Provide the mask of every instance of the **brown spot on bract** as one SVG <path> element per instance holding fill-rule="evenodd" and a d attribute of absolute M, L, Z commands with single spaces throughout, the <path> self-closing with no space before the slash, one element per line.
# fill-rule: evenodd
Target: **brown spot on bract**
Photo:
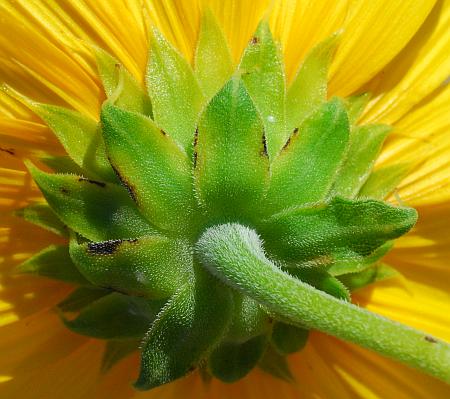
<path fill-rule="evenodd" d="M 268 155 L 267 140 L 265 134 L 266 133 L 263 133 L 262 138 L 263 149 L 261 150 L 260 155 L 265 156 L 267 157 Z"/>
<path fill-rule="evenodd" d="M 296 136 L 298 133 L 299 129 L 297 128 L 296 127 L 293 131 L 293 132 L 286 142 L 282 149 L 282 151 L 286 149 L 290 144 L 292 140 L 292 138 Z"/>
<path fill-rule="evenodd" d="M 431 343 L 436 343 L 438 342 L 434 337 L 427 335 L 425 336 L 425 340 Z"/>
<path fill-rule="evenodd" d="M 195 169 L 197 165 L 198 153 L 197 151 L 198 139 L 199 132 L 197 127 L 194 134 L 194 141 L 193 145 L 194 149 L 193 154 L 193 168 Z"/>
<path fill-rule="evenodd" d="M 59 189 L 61 190 L 60 191 L 64 194 L 69 194 L 69 190 L 63 187 Z"/>
<path fill-rule="evenodd" d="M 286 149 L 289 145 L 291 141 L 291 137 L 290 136 L 284 145 L 282 149 L 282 151 Z"/>
<path fill-rule="evenodd" d="M 96 243 L 88 243 L 88 244 L 87 248 L 89 253 L 96 255 L 110 255 L 114 253 L 122 242 L 122 240 L 110 240 L 108 241 Z"/>
<path fill-rule="evenodd" d="M 85 182 L 96 185 L 103 188 L 104 187 L 106 186 L 106 183 L 94 180 L 89 179 L 82 177 L 81 177 L 77 180 L 80 182 Z"/>
<path fill-rule="evenodd" d="M 197 151 L 194 151 L 193 156 L 193 165 L 194 169 L 196 168 L 197 164 L 198 155 Z"/>
<path fill-rule="evenodd" d="M 131 198 L 136 204 L 138 203 L 134 189 L 128 181 L 122 176 L 118 170 L 113 164 L 111 161 L 112 160 L 108 158 L 109 161 L 114 172 L 122 184 L 127 190 Z"/>
<path fill-rule="evenodd" d="M 198 133 L 199 135 L 198 127 L 197 127 L 194 134 L 194 144 L 193 142 L 194 148 L 197 146 L 198 140 Z"/>
<path fill-rule="evenodd" d="M 87 249 L 89 253 L 96 255 L 110 255 L 114 254 L 122 243 L 126 242 L 130 243 L 134 243 L 138 242 L 138 239 L 126 239 L 128 240 L 120 239 L 112 240 L 102 242 L 94 243 L 88 243 Z"/>
<path fill-rule="evenodd" d="M 15 154 L 15 150 L 12 148 L 4 148 L 0 147 L 0 151 L 7 153 L 10 155 L 14 156 Z"/>
<path fill-rule="evenodd" d="M 136 204 L 138 203 L 135 191 L 133 187 L 129 184 L 127 183 L 123 180 L 121 180 L 123 185 L 124 185 L 128 192 L 131 198 Z"/>
<path fill-rule="evenodd" d="M 253 38 L 252 36 L 251 43 L 251 44 L 255 44 L 259 43 L 259 38 L 255 36 Z"/>
<path fill-rule="evenodd" d="M 161 134 L 164 136 L 168 135 L 167 134 L 163 129 L 160 129 Z"/>

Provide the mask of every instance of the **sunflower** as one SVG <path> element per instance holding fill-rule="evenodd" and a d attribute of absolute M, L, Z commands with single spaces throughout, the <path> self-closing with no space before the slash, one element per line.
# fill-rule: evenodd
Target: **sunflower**
<path fill-rule="evenodd" d="M 447 220 L 450 214 L 449 128 L 450 1 L 227 1 L 180 1 L 0 0 L 1 29 L 0 46 L 0 125 L 1 239 L 0 396 L 7 398 L 275 398 L 448 398 L 450 389 L 443 381 L 395 361 L 400 361 L 448 381 L 449 297 L 446 259 L 450 256 Z"/>

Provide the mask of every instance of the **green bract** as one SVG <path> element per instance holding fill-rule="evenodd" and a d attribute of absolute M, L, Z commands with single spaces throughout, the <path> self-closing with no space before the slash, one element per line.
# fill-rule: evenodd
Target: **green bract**
<path fill-rule="evenodd" d="M 17 212 L 18 216 L 71 240 L 68 245 L 48 247 L 20 266 L 19 270 L 80 285 L 59 307 L 65 325 L 76 333 L 107 340 L 103 371 L 134 350 L 141 349 L 141 371 L 135 387 L 145 390 L 170 382 L 197 368 L 226 382 L 237 381 L 257 366 L 277 377 L 292 381 L 285 357 L 304 348 L 310 329 L 317 329 L 357 343 L 420 368 L 443 379 L 448 379 L 447 345 L 350 304 L 350 291 L 397 274 L 393 269 L 379 261 L 396 239 L 410 230 L 418 217 L 414 210 L 380 201 L 393 189 L 405 170 L 371 170 L 390 127 L 379 125 L 355 126 L 368 96 L 327 99 L 326 72 L 339 36 L 332 36 L 309 53 L 291 85 L 286 81 L 280 48 L 272 36 L 267 23 L 262 21 L 234 73 L 227 44 L 211 13 L 204 14 L 194 69 L 158 31 L 152 33 L 145 91 L 115 59 L 101 49 L 93 48 L 106 95 L 98 123 L 73 111 L 20 98 L 53 129 L 69 156 L 42 160 L 56 173 L 47 173 L 30 163 L 26 164 L 48 203 L 36 204 Z"/>

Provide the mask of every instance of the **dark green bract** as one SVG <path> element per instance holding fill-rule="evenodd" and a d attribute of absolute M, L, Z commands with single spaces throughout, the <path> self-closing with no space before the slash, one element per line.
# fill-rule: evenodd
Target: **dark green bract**
<path fill-rule="evenodd" d="M 233 71 L 230 55 L 223 35 L 210 13 L 205 13 L 193 68 L 156 30 L 152 35 L 145 91 L 115 59 L 100 49 L 94 49 L 107 98 L 102 107 L 99 123 L 68 109 L 21 99 L 53 129 L 69 156 L 42 160 L 57 173 L 47 173 L 30 163 L 26 164 L 48 203 L 30 206 L 16 213 L 22 218 L 70 239 L 70 245 L 48 247 L 21 265 L 19 270 L 80 285 L 59 307 L 65 326 L 80 334 L 107 340 L 103 371 L 139 347 L 142 361 L 136 388 L 148 389 L 173 381 L 198 368 L 228 383 L 242 378 L 257 366 L 277 377 L 292 380 L 285 357 L 304 348 L 310 329 L 317 329 L 357 343 L 420 368 L 444 379 L 449 377 L 440 369 L 431 369 L 419 361 L 441 363 L 447 347 L 440 342 L 423 339 L 423 334 L 376 316 L 349 303 L 351 290 L 395 275 L 395 270 L 379 262 L 394 240 L 410 230 L 418 217 L 412 208 L 394 206 L 380 200 L 380 193 L 389 194 L 402 176 L 398 173 L 385 184 L 385 175 L 371 172 L 389 128 L 382 125 L 355 126 L 365 98 L 327 99 L 327 67 L 338 39 L 335 35 L 312 50 L 290 85 L 286 82 L 280 48 L 273 39 L 266 22 L 262 22 L 247 48 L 237 71 Z M 397 330 L 408 343 L 396 345 L 393 336 Z M 416 346 L 419 360 L 410 355 L 412 345 Z"/>

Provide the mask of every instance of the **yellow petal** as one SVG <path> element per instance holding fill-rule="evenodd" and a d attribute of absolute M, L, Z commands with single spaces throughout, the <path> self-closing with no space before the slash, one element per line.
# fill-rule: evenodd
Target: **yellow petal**
<path fill-rule="evenodd" d="M 360 304 L 375 312 L 396 320 L 424 331 L 448 341 L 450 340 L 450 298 L 449 294 L 436 287 L 426 285 L 428 278 L 419 281 L 407 280 L 403 282 L 404 286 L 397 283 L 389 282 L 376 284 L 370 289 L 358 292 L 354 297 L 355 302 Z M 440 278 L 447 281 L 450 275 L 448 271 L 447 272 L 435 273 L 434 278 Z M 402 273 L 407 267 L 406 263 L 398 264 L 393 265 Z M 421 277 L 427 274 L 427 269 L 422 267 L 422 271 L 416 269 L 415 273 L 422 273 Z"/>
<path fill-rule="evenodd" d="M 142 3 L 137 0 L 123 0 L 101 1 L 89 0 L 85 1 L 73 0 L 69 0 L 64 8 L 72 17 L 76 21 L 81 21 L 80 27 L 83 32 L 91 32 L 95 33 L 89 36 L 90 39 L 99 44 L 122 62 L 127 69 L 138 78 L 142 79 L 142 72 L 144 71 L 147 59 L 147 39 L 141 15 L 136 14 L 137 7 Z"/>
<path fill-rule="evenodd" d="M 436 204 L 432 206 L 425 206 L 417 208 L 419 215 L 418 223 L 414 228 L 411 233 L 399 239 L 396 243 L 395 248 L 388 256 L 388 262 L 396 266 L 409 280 L 419 282 L 426 286 L 432 287 L 435 291 L 428 293 L 435 298 L 439 294 L 440 302 L 448 301 L 448 283 L 449 279 L 448 275 L 449 271 L 448 262 L 450 258 L 450 237 L 448 233 L 448 222 L 450 219 L 450 202 L 441 204 Z"/>
<path fill-rule="evenodd" d="M 420 27 L 435 3 L 435 0 L 415 1 L 372 0 L 367 2 L 361 1 L 353 2 L 347 18 L 343 26 L 343 32 L 341 44 L 338 49 L 330 71 L 330 93 L 345 96 L 351 94 L 370 79 L 398 54 Z"/>
<path fill-rule="evenodd" d="M 3 157 L 0 156 L 0 160 L 8 158 L 12 161 L 12 157 L 24 158 L 31 154 L 34 156 L 42 156 L 49 153 L 56 155 L 62 153 L 61 147 L 54 135 L 47 126 L 34 122 L 12 118 L 4 118 L 0 117 L 0 136 L 1 144 L 0 149 L 3 153 Z M 11 157 L 6 157 L 8 153 Z"/>
<path fill-rule="evenodd" d="M 15 87 L 20 91 L 29 95 L 34 98 L 49 102 L 68 104 L 81 111 L 89 114 L 98 108 L 99 89 L 92 77 L 87 72 L 70 54 L 69 48 L 62 46 L 51 37 L 27 15 L 26 6 L 24 10 L 17 6 L 13 7 L 7 2 L 2 1 L 0 5 L 1 30 L 0 41 L 0 75 L 3 80 Z M 58 32 L 57 28 L 53 27 L 54 36 Z"/>
<path fill-rule="evenodd" d="M 0 288 L 0 322 L 1 330 L 7 325 L 14 323 L 38 312 L 44 309 L 52 307 L 64 298 L 68 294 L 69 290 L 68 286 L 63 285 L 59 285 L 52 281 L 42 279 L 38 281 L 38 277 L 30 276 L 12 276 L 2 271 L 1 273 L 3 282 Z"/>
<path fill-rule="evenodd" d="M 30 202 L 37 201 L 42 197 L 40 193 L 32 181 L 31 177 L 28 172 L 6 168 L 0 168 L 0 207 L 3 212 L 8 211 L 25 206 Z"/>
<path fill-rule="evenodd" d="M 29 108 L 28 108 L 12 97 L 1 87 L 0 92 L 0 116 L 2 120 L 5 118 L 12 119 L 16 119 L 30 121 L 37 121 L 38 119 Z"/>
<path fill-rule="evenodd" d="M 450 69 L 450 32 L 448 28 L 450 24 L 450 0 L 445 0 L 437 3 L 425 22 L 415 36 L 405 48 L 365 89 L 373 94 L 373 98 L 366 111 L 363 119 L 363 123 L 371 123 L 375 121 L 390 124 L 394 123 L 434 90 L 448 77 Z"/>
<path fill-rule="evenodd" d="M 177 1 L 149 0 L 144 3 L 144 14 L 149 17 L 152 24 L 156 26 L 171 43 L 180 50 L 183 55 L 192 62 L 199 27 L 201 11 L 200 10 L 201 5 L 199 0 L 183 0 Z"/>
<path fill-rule="evenodd" d="M 340 30 L 346 17 L 350 2 L 346 0 L 329 2 L 329 0 L 282 0 L 274 2 L 272 8 L 269 9 L 271 13 L 271 24 L 275 37 L 280 40 L 284 48 L 287 77 L 293 78 L 300 64 L 307 52 L 320 42 L 327 38 L 336 31 Z"/>
<path fill-rule="evenodd" d="M 11 374 L 12 379 L 0 385 L 0 396 L 6 398 L 37 399 L 59 398 L 76 399 L 91 398 L 98 379 L 98 367 L 102 355 L 103 345 L 97 341 L 80 338 L 69 332 L 57 327 L 56 323 L 60 323 L 56 315 L 48 314 L 37 314 L 36 318 L 30 319 L 21 325 L 11 326 L 10 331 L 3 331 L 2 338 L 2 351 L 6 359 L 10 359 L 6 375 Z"/>
<path fill-rule="evenodd" d="M 147 41 L 142 13 L 137 12 L 140 7 L 140 1 L 136 0 L 126 2 L 122 0 L 107 2 L 72 0 L 62 3 L 51 0 L 22 0 L 15 2 L 4 0 L 0 2 L 0 17 L 2 21 L 0 29 L 0 74 L 3 80 L 21 92 L 36 100 L 70 106 L 83 113 L 97 117 L 100 101 L 103 95 L 96 72 L 95 61 L 87 44 L 94 43 L 108 50 L 120 60 L 138 79 L 142 80 L 147 57 Z"/>
<path fill-rule="evenodd" d="M 28 223 L 21 219 L 3 214 L 1 218 L 0 233 L 0 325 L 3 326 L 24 318 L 48 308 L 52 307 L 66 296 L 71 288 L 67 285 L 50 280 L 29 275 L 19 275 L 14 272 L 15 266 L 27 259 L 33 254 L 52 243 L 61 243 L 65 242 L 53 234 Z"/>
<path fill-rule="evenodd" d="M 351 394 L 347 396 L 329 396 L 329 398 L 353 398 L 376 399 L 394 398 L 399 399 L 414 399 L 445 398 L 450 395 L 450 386 L 398 363 L 351 344 L 336 340 L 330 337 L 318 336 L 314 343 L 318 356 L 325 358 L 329 361 L 329 366 L 343 381 L 344 385 L 349 387 Z"/>
<path fill-rule="evenodd" d="M 387 142 L 378 161 L 378 166 L 402 162 L 409 162 L 413 161 L 416 165 L 412 171 L 398 187 L 398 194 L 401 199 L 412 206 L 417 206 L 437 203 L 450 200 L 450 137 L 448 133 L 450 129 L 450 86 L 441 88 L 437 95 L 429 100 L 425 100 L 395 124 L 395 131 Z"/>
<path fill-rule="evenodd" d="M 228 39 L 235 64 L 239 60 L 243 50 L 254 32 L 259 22 L 266 13 L 271 2 L 270 0 L 241 1 L 237 0 L 224 1 L 216 0 L 182 0 L 178 1 L 152 0 L 146 3 L 146 10 L 151 20 L 158 28 L 188 59 L 192 61 L 197 39 L 202 10 L 208 8 L 213 12 Z"/>
<path fill-rule="evenodd" d="M 48 366 L 52 361 L 61 359 L 86 341 L 86 338 L 70 333 L 62 324 L 55 312 L 47 310 L 43 310 L 0 329 L 0 346 L 2 354 L 0 358 L 0 370 L 4 375 L 8 375 L 14 378 L 32 373 L 37 368 Z"/>

